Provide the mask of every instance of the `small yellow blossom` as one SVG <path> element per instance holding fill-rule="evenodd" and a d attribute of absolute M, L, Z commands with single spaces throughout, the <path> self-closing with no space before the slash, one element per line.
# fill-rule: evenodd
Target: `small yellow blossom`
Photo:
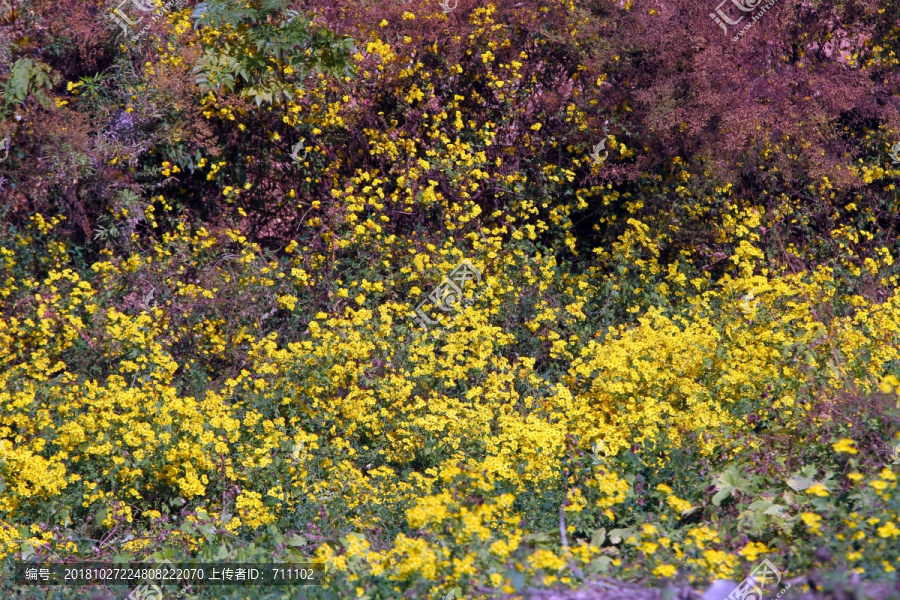
<path fill-rule="evenodd" d="M 842 438 L 832 445 L 833 449 L 839 453 L 858 454 L 858 451 L 855 447 L 855 441 L 851 439 L 846 438 Z"/>

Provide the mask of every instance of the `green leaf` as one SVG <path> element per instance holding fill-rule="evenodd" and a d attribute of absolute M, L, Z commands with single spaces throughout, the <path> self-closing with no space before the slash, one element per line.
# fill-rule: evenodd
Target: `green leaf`
<path fill-rule="evenodd" d="M 624 539 L 633 535 L 633 530 L 630 528 L 618 528 L 609 532 L 608 536 L 612 544 L 618 544 Z"/>
<path fill-rule="evenodd" d="M 759 510 L 766 509 L 774 503 L 770 500 L 762 499 L 754 502 L 749 505 L 748 509 L 753 510 Z"/>
<path fill-rule="evenodd" d="M 788 486 L 795 491 L 799 492 L 807 489 L 814 484 L 814 481 L 811 477 L 795 476 L 789 478 L 785 481 Z"/>
<path fill-rule="evenodd" d="M 22 543 L 21 548 L 21 561 L 26 561 L 35 556 L 34 546 L 29 543 Z"/>
<path fill-rule="evenodd" d="M 351 38 L 340 36 L 324 28 L 310 30 L 310 21 L 288 7 L 290 3 L 279 0 L 265 3 L 259 10 L 247 7 L 239 0 L 209 0 L 198 5 L 193 14 L 196 27 L 231 28 L 239 34 L 238 42 L 219 44 L 207 49 L 194 70 L 197 82 L 204 91 L 224 87 L 230 91 L 238 91 L 246 98 L 252 98 L 258 106 L 289 97 L 292 91 L 311 70 L 331 74 L 341 74 L 352 70 L 351 51 L 356 46 Z M 238 80 L 247 87 L 239 90 Z M 322 50 L 308 53 L 310 49 Z"/>
<path fill-rule="evenodd" d="M 227 558 L 228 559 L 230 552 L 223 542 L 222 544 L 220 544 L 214 557 L 214 561 L 222 561 Z"/>
<path fill-rule="evenodd" d="M 721 505 L 721 502 L 730 497 L 732 493 L 735 489 L 733 486 L 726 484 L 714 495 L 712 499 L 712 503 L 717 507 Z"/>
<path fill-rule="evenodd" d="M 525 581 L 525 574 L 518 570 L 514 568 L 507 571 L 506 575 L 512 585 L 514 589 L 517 593 L 523 589 Z"/>
<path fill-rule="evenodd" d="M 607 537 L 605 528 L 601 528 L 594 531 L 591 538 L 591 544 L 597 548 L 601 548 Z"/>
<path fill-rule="evenodd" d="M 610 568 L 612 564 L 612 559 L 607 556 L 599 556 L 591 562 L 589 566 L 589 570 L 594 573 L 603 573 L 607 572 Z"/>

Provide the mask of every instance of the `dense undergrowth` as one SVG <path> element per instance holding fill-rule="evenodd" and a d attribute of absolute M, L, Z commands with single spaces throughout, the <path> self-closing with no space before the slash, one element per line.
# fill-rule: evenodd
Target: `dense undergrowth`
<path fill-rule="evenodd" d="M 899 567 L 900 293 L 897 288 L 898 165 L 886 152 L 900 138 L 897 3 L 824 4 L 769 11 L 737 45 L 724 38 L 704 6 L 685 16 L 688 3 L 460 2 L 448 13 L 436 2 L 353 3 L 214 0 L 157 7 L 158 18 L 132 40 L 104 20 L 112 4 L 33 1 L 11 6 L 4 16 L 5 78 L 0 135 L 10 135 L 9 157 L 0 164 L 0 554 L 7 569 L 19 560 L 316 561 L 328 565 L 327 586 L 307 589 L 308 597 L 379 599 L 488 596 L 604 575 L 653 585 L 741 578 L 764 558 L 792 577 L 820 570 L 891 580 Z M 424 301 L 463 260 L 478 270 L 452 314 Z M 85 588 L 15 589 L 7 577 L 0 586 L 11 597 L 87 598 Z M 184 597 L 266 597 L 272 590 L 191 588 Z"/>

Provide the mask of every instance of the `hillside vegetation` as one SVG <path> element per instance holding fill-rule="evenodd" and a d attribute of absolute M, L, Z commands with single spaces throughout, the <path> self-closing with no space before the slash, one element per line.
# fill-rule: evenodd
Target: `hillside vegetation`
<path fill-rule="evenodd" d="M 577 588 L 600 576 L 658 588 L 676 583 L 702 589 L 713 579 L 741 580 L 765 558 L 790 579 L 815 573 L 891 582 L 900 568 L 900 264 L 900 4 L 894 0 L 775 2 L 737 41 L 710 17 L 713 2 L 538 0 L 224 0 L 115 4 L 92 0 L 16 0 L 0 9 L 0 137 L 8 136 L 8 155 L 0 164 L 0 559 L 7 574 L 21 560 L 316 562 L 327 565 L 326 585 L 312 588 L 189 588 L 183 598 L 356 598 L 363 600 L 488 597 L 547 587 Z M 3 598 L 89 598 L 89 588 L 19 588 L 0 577 Z M 136 25 L 109 19 L 116 6 Z"/>

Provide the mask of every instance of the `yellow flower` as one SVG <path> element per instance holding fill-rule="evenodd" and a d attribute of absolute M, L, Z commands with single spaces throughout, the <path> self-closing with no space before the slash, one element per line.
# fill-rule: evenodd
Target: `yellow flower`
<path fill-rule="evenodd" d="M 284 295 L 282 296 L 277 296 L 276 298 L 280 307 L 289 311 L 293 311 L 298 300 L 298 298 L 292 295 Z"/>
<path fill-rule="evenodd" d="M 692 507 L 691 503 L 685 500 L 681 499 L 674 495 L 672 495 L 667 498 L 667 502 L 670 507 L 677 512 L 682 513 L 688 510 Z"/>
<path fill-rule="evenodd" d="M 879 388 L 881 392 L 886 394 L 891 393 L 895 389 L 900 387 L 900 381 L 895 375 L 889 374 L 883 378 L 879 385 Z"/>
<path fill-rule="evenodd" d="M 810 532 L 819 535 L 821 532 L 820 525 L 823 518 L 815 513 L 805 512 L 801 514 L 801 519 L 806 525 Z"/>
<path fill-rule="evenodd" d="M 847 475 L 848 479 L 849 479 L 855 483 L 858 482 L 863 479 L 863 475 L 857 472 L 852 472 Z"/>
<path fill-rule="evenodd" d="M 817 483 L 806 489 L 806 493 L 814 495 L 818 497 L 826 497 L 830 495 L 829 491 L 822 483 Z"/>
<path fill-rule="evenodd" d="M 895 537 L 900 536 L 900 529 L 894 523 L 889 521 L 883 526 L 878 528 L 877 531 L 878 536 L 882 538 Z"/>
<path fill-rule="evenodd" d="M 670 578 L 676 575 L 678 571 L 673 565 L 664 564 L 658 566 L 653 570 L 653 574 L 658 577 L 665 578 Z"/>
<path fill-rule="evenodd" d="M 854 447 L 855 441 L 851 439 L 846 438 L 842 438 L 832 445 L 833 449 L 839 453 L 858 454 L 858 450 Z"/>
<path fill-rule="evenodd" d="M 559 571 L 565 567 L 565 561 L 550 550 L 543 549 L 539 549 L 529 556 L 528 561 L 532 568 L 536 570 L 543 569 L 553 571 Z"/>
<path fill-rule="evenodd" d="M 652 542 L 647 541 L 642 543 L 641 548 L 644 553 L 648 555 L 651 555 L 655 553 L 659 546 L 659 544 Z"/>
<path fill-rule="evenodd" d="M 770 552 L 770 549 L 764 544 L 760 542 L 748 542 L 738 553 L 749 561 L 754 562 L 756 561 L 759 555 Z"/>

